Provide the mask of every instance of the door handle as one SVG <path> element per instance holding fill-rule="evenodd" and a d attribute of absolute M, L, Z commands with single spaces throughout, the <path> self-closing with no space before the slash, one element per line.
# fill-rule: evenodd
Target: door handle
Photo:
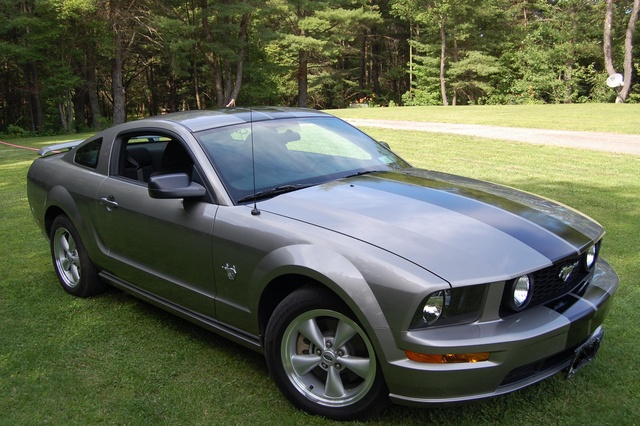
<path fill-rule="evenodd" d="M 108 211 L 112 211 L 114 209 L 118 207 L 118 203 L 116 202 L 114 197 L 111 195 L 109 196 L 100 198 L 100 204 L 106 207 Z"/>

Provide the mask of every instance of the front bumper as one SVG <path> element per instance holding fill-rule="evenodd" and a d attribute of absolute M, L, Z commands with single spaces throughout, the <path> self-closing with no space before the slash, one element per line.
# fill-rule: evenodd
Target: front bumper
<path fill-rule="evenodd" d="M 410 332 L 405 333 L 402 340 L 408 344 L 407 348 L 418 352 L 443 354 L 452 353 L 491 352 L 489 360 L 475 363 L 453 364 L 429 364 L 412 361 L 405 358 L 385 364 L 384 372 L 393 402 L 412 405 L 454 403 L 491 397 L 511 392 L 523 388 L 571 367 L 578 348 L 590 339 L 597 340 L 602 331 L 602 325 L 619 282 L 617 275 L 604 260 L 599 260 L 594 275 L 582 296 L 574 296 L 576 302 L 567 307 L 552 309 L 543 305 L 507 318 L 494 321 Z"/>

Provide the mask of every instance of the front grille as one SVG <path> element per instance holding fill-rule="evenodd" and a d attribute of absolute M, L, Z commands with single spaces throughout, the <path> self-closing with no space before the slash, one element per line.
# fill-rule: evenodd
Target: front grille
<path fill-rule="evenodd" d="M 534 294 L 529 306 L 533 306 L 540 305 L 560 297 L 568 293 L 581 284 L 583 280 L 587 277 L 588 273 L 582 265 L 580 257 L 575 257 L 536 272 L 532 274 L 534 285 Z M 562 271 L 573 266 L 573 270 L 566 281 L 561 278 Z"/>
<path fill-rule="evenodd" d="M 585 282 L 586 283 L 590 272 L 585 268 L 584 263 L 583 255 L 576 255 L 557 262 L 551 266 L 534 272 L 529 275 L 533 278 L 533 293 L 530 300 L 525 309 L 548 303 L 554 300 L 559 299 L 571 292 L 578 292 Z M 506 281 L 503 296 L 503 300 L 500 312 L 501 316 L 505 317 L 516 313 L 508 301 L 512 298 L 512 290 L 515 280 Z"/>

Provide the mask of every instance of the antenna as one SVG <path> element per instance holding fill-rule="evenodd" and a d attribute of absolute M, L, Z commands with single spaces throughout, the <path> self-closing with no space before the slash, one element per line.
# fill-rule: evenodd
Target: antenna
<path fill-rule="evenodd" d="M 253 125 L 253 112 L 252 107 L 250 102 L 249 110 L 250 118 L 249 116 L 250 122 L 250 128 L 251 146 L 252 168 L 253 185 L 254 205 L 253 209 L 251 210 L 251 214 L 255 216 L 260 215 L 260 211 L 257 207 L 257 201 L 255 196 L 256 194 L 256 183 L 255 160 L 254 138 Z"/>
<path fill-rule="evenodd" d="M 251 149 L 252 170 L 254 205 L 250 213 L 254 216 L 258 216 L 261 213 L 257 206 L 256 191 L 256 178 L 255 157 L 253 119 L 253 101 L 251 91 L 249 91 L 249 119 L 250 127 Z M 251 49 L 248 48 L 249 42 L 249 36 L 247 32 L 246 42 L 247 44 L 247 72 L 248 76 L 247 80 L 251 83 L 251 67 L 252 63 L 251 58 Z M 232 101 L 235 106 L 235 102 L 233 99 Z"/>

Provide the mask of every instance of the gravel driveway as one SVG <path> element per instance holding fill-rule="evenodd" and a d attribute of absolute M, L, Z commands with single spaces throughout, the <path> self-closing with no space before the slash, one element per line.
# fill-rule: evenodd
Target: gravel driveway
<path fill-rule="evenodd" d="M 567 131 L 524 128 L 501 127 L 482 125 L 403 121 L 360 119 L 346 119 L 346 121 L 357 127 L 374 127 L 405 130 L 423 131 L 464 135 L 516 141 L 538 144 L 560 146 L 610 152 L 640 155 L 640 135 L 618 134 L 610 133 Z"/>

